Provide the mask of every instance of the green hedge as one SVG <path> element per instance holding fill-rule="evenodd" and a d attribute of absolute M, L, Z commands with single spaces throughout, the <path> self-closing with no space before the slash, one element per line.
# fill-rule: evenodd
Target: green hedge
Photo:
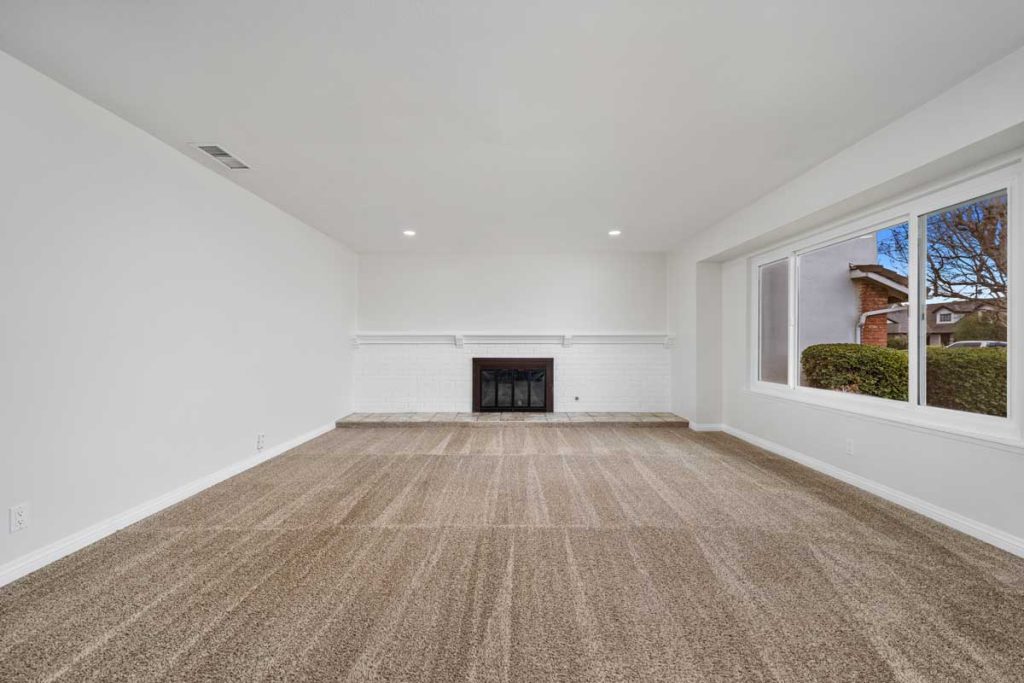
<path fill-rule="evenodd" d="M 1007 361 L 1005 348 L 966 348 L 950 349 L 938 347 L 927 347 L 927 371 L 928 405 L 964 411 L 1002 416 L 1006 416 L 1007 376 Z M 813 387 L 907 401 L 908 373 L 907 351 L 856 344 L 823 344 L 808 347 L 801 356 L 803 376 L 808 385 Z"/>
<path fill-rule="evenodd" d="M 852 393 L 856 393 L 907 401 L 908 375 L 908 359 L 906 351 L 873 346 L 853 344 L 821 344 L 811 346 L 804 350 L 802 357 L 803 375 L 809 386 Z"/>
<path fill-rule="evenodd" d="M 991 415 L 1005 416 L 1007 397 L 1007 356 L 1005 348 L 930 348 L 927 357 L 927 389 L 929 405 Z"/>

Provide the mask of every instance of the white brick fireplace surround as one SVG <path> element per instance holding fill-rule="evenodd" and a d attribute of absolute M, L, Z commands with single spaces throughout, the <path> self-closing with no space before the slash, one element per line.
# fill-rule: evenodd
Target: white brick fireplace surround
<path fill-rule="evenodd" d="M 670 336 L 658 334 L 547 335 L 361 334 L 355 336 L 355 354 L 354 409 L 359 412 L 471 412 L 472 362 L 473 357 L 554 357 L 554 410 L 558 412 L 602 411 L 657 412 L 670 410 Z"/>

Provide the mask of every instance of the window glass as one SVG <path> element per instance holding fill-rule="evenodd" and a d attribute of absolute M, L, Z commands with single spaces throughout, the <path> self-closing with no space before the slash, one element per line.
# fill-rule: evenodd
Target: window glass
<path fill-rule="evenodd" d="M 902 223 L 804 253 L 798 257 L 797 316 L 797 349 L 800 362 L 800 385 L 906 401 L 908 396 L 908 236 L 908 224 Z"/>
<path fill-rule="evenodd" d="M 969 412 L 1007 416 L 1007 358 L 1005 345 L 995 343 L 1007 340 L 1008 208 L 1006 191 L 1000 191 L 921 216 L 923 301 L 927 329 L 921 331 L 921 375 L 920 400 L 923 404 Z M 950 309 L 948 317 L 935 315 L 939 309 Z"/>
<path fill-rule="evenodd" d="M 788 383 L 789 269 L 788 260 L 784 259 L 759 267 L 759 377 L 761 381 L 784 384 Z"/>

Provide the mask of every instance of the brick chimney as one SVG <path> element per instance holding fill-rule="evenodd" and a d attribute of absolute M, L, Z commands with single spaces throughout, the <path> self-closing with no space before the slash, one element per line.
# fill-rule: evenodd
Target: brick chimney
<path fill-rule="evenodd" d="M 887 308 L 891 305 L 889 299 L 889 291 L 883 286 L 869 280 L 859 280 L 857 282 L 860 304 L 860 312 L 863 313 Z M 888 314 L 877 314 L 866 318 L 861 333 L 861 344 L 882 347 L 886 347 L 888 343 Z"/>

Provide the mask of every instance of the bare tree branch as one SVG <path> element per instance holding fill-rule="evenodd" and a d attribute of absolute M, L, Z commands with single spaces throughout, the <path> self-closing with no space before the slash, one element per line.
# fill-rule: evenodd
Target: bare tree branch
<path fill-rule="evenodd" d="M 926 274 L 926 297 L 967 301 L 985 300 L 995 308 L 1000 321 L 1005 322 L 1006 309 L 1007 243 L 1007 195 L 1002 193 L 930 214 L 925 220 L 926 234 L 926 246 L 923 261 Z M 906 230 L 893 230 L 886 242 L 879 245 L 880 252 L 907 272 L 911 247 Z"/>

